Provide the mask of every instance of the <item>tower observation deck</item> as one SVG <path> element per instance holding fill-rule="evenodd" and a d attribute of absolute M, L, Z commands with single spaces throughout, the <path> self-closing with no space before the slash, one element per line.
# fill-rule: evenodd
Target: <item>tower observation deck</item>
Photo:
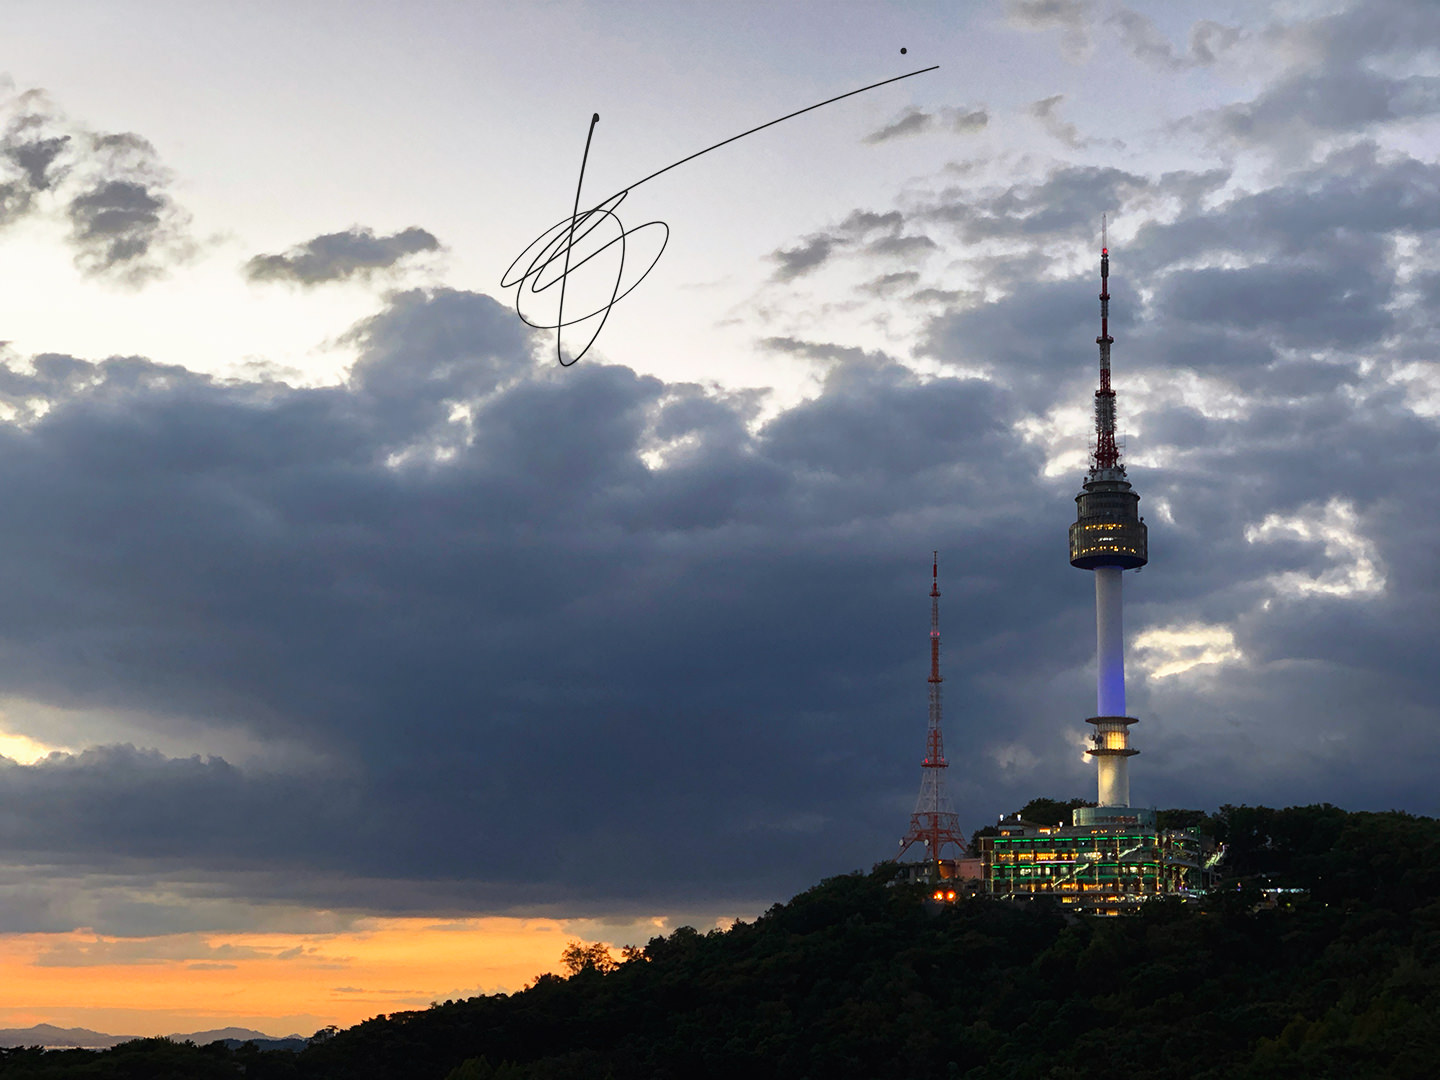
<path fill-rule="evenodd" d="M 1101 567 L 1138 568 L 1147 563 L 1147 529 L 1138 512 L 1139 495 L 1132 490 L 1119 456 L 1116 434 L 1115 392 L 1111 384 L 1111 337 L 1108 331 L 1108 287 L 1109 265 L 1108 247 L 1101 247 L 1101 334 L 1096 338 L 1100 357 L 1100 385 L 1095 394 L 1096 445 L 1090 470 L 1081 493 L 1075 497 L 1078 517 L 1069 529 L 1070 561 L 1074 567 L 1091 570 Z"/>
<path fill-rule="evenodd" d="M 1070 563 L 1095 574 L 1097 631 L 1097 714 L 1086 721 L 1096 727 L 1087 753 L 1097 759 L 1098 808 L 1076 811 L 1076 826 L 1105 818 L 1105 807 L 1129 807 L 1128 758 L 1139 753 L 1128 744 L 1128 728 L 1138 720 L 1126 715 L 1125 697 L 1121 576 L 1124 570 L 1141 568 L 1148 560 L 1147 528 L 1138 511 L 1139 495 L 1131 489 L 1117 446 L 1115 396 L 1111 383 L 1110 351 L 1113 340 L 1108 331 L 1109 277 L 1108 239 L 1102 239 L 1099 348 L 1100 384 L 1095 394 L 1096 444 L 1091 466 L 1077 499 L 1077 517 L 1069 530 Z"/>

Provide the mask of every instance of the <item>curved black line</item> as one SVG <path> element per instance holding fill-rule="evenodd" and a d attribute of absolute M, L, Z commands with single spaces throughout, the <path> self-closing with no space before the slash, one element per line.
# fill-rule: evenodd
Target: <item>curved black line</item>
<path fill-rule="evenodd" d="M 593 113 L 587 136 L 571 215 L 545 230 L 515 258 L 502 276 L 500 287 L 516 289 L 515 307 L 517 316 L 529 327 L 556 330 L 556 355 L 561 367 L 570 367 L 581 359 L 597 339 L 616 303 L 632 292 L 653 270 L 668 244 L 669 225 L 656 219 L 628 231 L 614 212 L 635 188 L 669 171 L 728 144 L 802 114 L 867 91 L 937 69 L 937 64 L 843 93 L 756 126 L 689 155 L 646 176 L 615 193 L 582 213 L 579 209 L 583 180 L 598 114 Z M 566 320 L 564 310 L 568 277 L 618 242 L 621 248 L 610 299 L 586 315 Z M 622 292 L 628 236 L 656 224 L 666 231 L 660 248 L 645 271 Z M 537 296 L 559 282 L 560 292 L 555 322 L 534 323 L 523 313 L 521 299 L 528 285 L 530 294 Z M 599 324 L 583 347 L 567 362 L 564 356 L 561 329 L 599 316 Z M 606 221 L 614 221 L 617 236 L 571 265 L 571 256 L 578 242 L 583 241 Z M 545 281 L 555 264 L 563 259 L 559 274 Z M 517 277 L 516 270 L 531 252 L 535 253 Z"/>
<path fill-rule="evenodd" d="M 565 265 L 560 280 L 561 289 L 559 299 L 558 322 L 564 326 L 564 306 L 567 280 L 570 272 L 570 254 L 573 248 L 575 239 L 574 232 L 583 180 L 594 129 L 599 119 L 598 113 L 593 113 L 587 134 L 572 212 L 569 237 L 565 246 Z M 557 332 L 556 338 L 557 360 L 562 367 L 571 366 L 564 361 L 562 347 L 562 336 Z M 578 356 L 569 363 L 573 364 L 579 360 Z M 621 263 L 623 268 L 623 246 Z"/>
<path fill-rule="evenodd" d="M 932 66 L 894 77 L 854 90 L 836 96 L 752 128 L 694 153 L 652 173 L 624 189 L 627 193 L 642 184 L 696 158 L 744 137 L 807 112 L 846 98 L 898 81 L 937 69 L 939 65 Z"/>

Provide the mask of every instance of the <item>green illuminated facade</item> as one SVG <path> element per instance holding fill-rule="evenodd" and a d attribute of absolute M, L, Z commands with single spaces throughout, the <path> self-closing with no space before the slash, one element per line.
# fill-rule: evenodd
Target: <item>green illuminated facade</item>
<path fill-rule="evenodd" d="M 998 836 L 983 838 L 983 864 L 985 893 L 998 898 L 1050 895 L 1078 912 L 1116 916 L 1133 910 L 1146 900 L 1164 896 L 1194 897 L 1205 888 L 1205 840 L 1189 831 L 1157 829 L 1154 811 L 1130 808 L 1098 808 L 1078 812 L 1076 825 L 1048 828 L 1014 818 L 1001 820 Z"/>

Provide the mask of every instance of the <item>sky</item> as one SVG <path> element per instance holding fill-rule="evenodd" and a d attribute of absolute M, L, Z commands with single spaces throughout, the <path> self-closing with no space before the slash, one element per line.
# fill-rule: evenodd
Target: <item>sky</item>
<path fill-rule="evenodd" d="M 1109 215 L 1114 377 L 1127 466 L 1149 528 L 1151 563 L 1125 580 L 1132 801 L 1154 807 L 1316 803 L 1439 814 L 1440 501 L 1434 487 L 1440 391 L 1433 313 L 1440 294 L 1440 9 L 1427 1 L 1220 3 L 1018 0 L 956 4 L 26 3 L 9 4 L 0 67 L 0 1024 L 47 1022 L 138 1035 L 243 1024 L 278 1035 L 527 983 L 575 939 L 640 944 L 679 925 L 728 926 L 814 883 L 894 855 L 914 804 L 925 740 L 931 550 L 939 550 L 948 791 L 969 832 L 1036 797 L 1092 796 L 1095 779 L 1083 753 L 1095 688 L 1093 581 L 1067 564 L 1066 536 L 1091 440 L 1101 214 Z M 931 70 L 785 121 L 636 186 L 616 213 L 626 228 L 665 222 L 665 252 L 573 367 L 556 364 L 554 334 L 526 327 L 501 281 L 514 258 L 588 193 L 593 202 L 718 141 L 828 97 L 933 65 Z"/>

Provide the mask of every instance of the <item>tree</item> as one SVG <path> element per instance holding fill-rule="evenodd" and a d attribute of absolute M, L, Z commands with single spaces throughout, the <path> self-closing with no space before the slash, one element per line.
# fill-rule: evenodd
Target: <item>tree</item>
<path fill-rule="evenodd" d="M 1074 809 L 1082 807 L 1092 807 L 1096 805 L 1095 801 L 1078 798 L 1063 801 L 1043 797 L 1030 800 L 1019 812 L 1021 818 L 1039 825 L 1050 826 L 1070 825 Z"/>
<path fill-rule="evenodd" d="M 972 835 L 966 848 L 966 855 L 972 858 L 979 858 L 982 854 L 983 848 L 982 839 L 988 837 L 994 837 L 1000 835 L 1000 831 L 997 826 L 987 825 L 975 831 Z"/>
<path fill-rule="evenodd" d="M 1191 830 L 1211 835 L 1214 831 L 1211 815 L 1202 810 L 1178 808 L 1157 809 L 1157 826 L 1162 829 Z"/>
<path fill-rule="evenodd" d="M 562 952 L 562 962 L 570 976 L 577 975 L 583 971 L 591 970 L 606 973 L 614 970 L 619 966 L 610 953 L 609 946 L 599 942 L 587 943 L 577 941 L 569 943 Z"/>

